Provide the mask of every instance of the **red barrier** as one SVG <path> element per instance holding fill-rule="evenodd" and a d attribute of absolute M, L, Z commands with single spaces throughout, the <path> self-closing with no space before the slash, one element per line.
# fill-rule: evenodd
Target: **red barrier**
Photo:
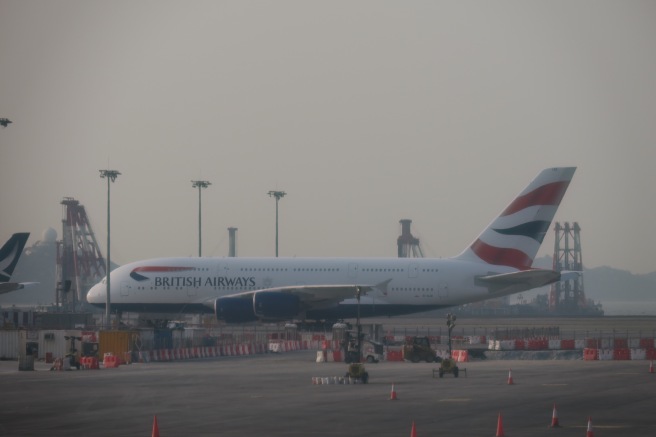
<path fill-rule="evenodd" d="M 529 350 L 545 350 L 549 349 L 549 343 L 548 339 L 541 339 L 537 338 L 535 339 L 531 339 L 527 341 L 526 345 L 526 349 Z M 516 350 L 517 348 L 517 343 L 516 345 Z"/>
<path fill-rule="evenodd" d="M 573 340 L 561 340 L 561 349 L 567 350 L 571 350 L 575 349 L 575 340 L 571 339 Z"/>
<path fill-rule="evenodd" d="M 97 358 L 95 357 L 81 357 L 80 360 L 81 367 L 85 369 L 99 369 L 99 363 Z"/>
<path fill-rule="evenodd" d="M 107 368 L 118 368 L 119 364 L 118 357 L 111 355 L 109 355 L 104 357 L 104 367 Z"/>
<path fill-rule="evenodd" d="M 613 344 L 614 342 L 614 346 L 613 349 L 628 349 L 628 340 L 625 338 L 615 338 Z"/>
<path fill-rule="evenodd" d="M 649 350 L 650 349 L 654 349 L 655 347 L 653 338 L 644 338 L 640 339 L 640 348 Z"/>
<path fill-rule="evenodd" d="M 600 349 L 601 347 L 601 339 L 592 338 L 588 338 L 585 343 L 585 347 L 587 348 L 596 349 Z"/>
<path fill-rule="evenodd" d="M 616 360 L 630 360 L 631 356 L 630 349 L 614 349 L 613 352 L 613 359 Z"/>
<path fill-rule="evenodd" d="M 386 360 L 389 361 L 403 361 L 403 355 L 402 350 L 388 350 Z"/>
<path fill-rule="evenodd" d="M 468 351 L 466 350 L 453 350 L 452 353 L 452 358 L 457 362 L 468 362 L 469 360 Z"/>
<path fill-rule="evenodd" d="M 583 359 L 587 361 L 588 360 L 598 360 L 598 349 L 586 348 L 583 351 Z"/>

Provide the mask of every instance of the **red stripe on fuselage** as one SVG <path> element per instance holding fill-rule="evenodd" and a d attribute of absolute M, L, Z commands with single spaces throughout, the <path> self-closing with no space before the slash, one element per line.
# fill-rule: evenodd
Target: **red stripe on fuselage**
<path fill-rule="evenodd" d="M 516 249 L 500 248 L 489 245 L 483 242 L 479 239 L 471 245 L 471 249 L 477 256 L 488 264 L 508 266 L 513 267 L 519 270 L 526 270 L 530 268 L 533 260 L 523 252 Z"/>
<path fill-rule="evenodd" d="M 159 266 L 141 266 L 143 267 L 138 267 L 133 270 L 133 272 L 171 272 L 188 271 L 195 269 L 192 267 L 181 267 Z"/>
<path fill-rule="evenodd" d="M 531 206 L 542 205 L 559 205 L 569 185 L 569 181 L 561 181 L 544 185 L 525 195 L 516 198 L 504 211 L 500 216 L 507 216 Z"/>

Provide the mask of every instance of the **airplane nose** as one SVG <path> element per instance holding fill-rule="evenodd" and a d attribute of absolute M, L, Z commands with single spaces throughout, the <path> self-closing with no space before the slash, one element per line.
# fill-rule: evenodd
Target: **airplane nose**
<path fill-rule="evenodd" d="M 91 304 L 100 304 L 104 303 L 103 295 L 105 288 L 104 283 L 98 283 L 91 288 L 87 294 L 87 302 Z"/>

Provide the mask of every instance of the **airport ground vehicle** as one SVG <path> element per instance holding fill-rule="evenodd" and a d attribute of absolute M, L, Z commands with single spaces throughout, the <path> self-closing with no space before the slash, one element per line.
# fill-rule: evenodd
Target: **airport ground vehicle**
<path fill-rule="evenodd" d="M 428 337 L 418 337 L 416 336 L 409 338 L 403 348 L 403 359 L 415 363 L 421 361 L 432 362 L 441 360 L 437 356 L 436 351 L 430 347 L 430 343 Z"/>
<path fill-rule="evenodd" d="M 452 373 L 456 379 L 459 374 L 459 369 L 455 361 L 451 358 L 447 358 L 442 360 L 441 364 L 438 370 L 439 377 L 442 378 L 445 373 Z"/>
<path fill-rule="evenodd" d="M 371 340 L 364 340 L 362 345 L 362 349 L 361 353 L 362 355 L 362 359 L 368 363 L 376 363 L 384 359 L 384 349 L 382 344 Z"/>
<path fill-rule="evenodd" d="M 350 378 L 352 380 L 358 380 L 367 385 L 368 381 L 369 375 L 362 363 L 350 363 L 348 369 L 348 370 L 345 376 L 346 378 Z"/>

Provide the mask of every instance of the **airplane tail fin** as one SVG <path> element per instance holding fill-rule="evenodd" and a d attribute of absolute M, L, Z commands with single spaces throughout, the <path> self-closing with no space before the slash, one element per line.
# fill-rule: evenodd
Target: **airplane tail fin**
<path fill-rule="evenodd" d="M 526 270 L 531 268 L 533 261 L 573 176 L 577 167 L 545 168 L 479 236 L 471 245 L 456 258 L 512 267 L 521 270 Z"/>
<path fill-rule="evenodd" d="M 29 233 L 15 233 L 10 238 L 0 249 L 0 282 L 8 282 L 20 257 L 29 236 Z"/>

